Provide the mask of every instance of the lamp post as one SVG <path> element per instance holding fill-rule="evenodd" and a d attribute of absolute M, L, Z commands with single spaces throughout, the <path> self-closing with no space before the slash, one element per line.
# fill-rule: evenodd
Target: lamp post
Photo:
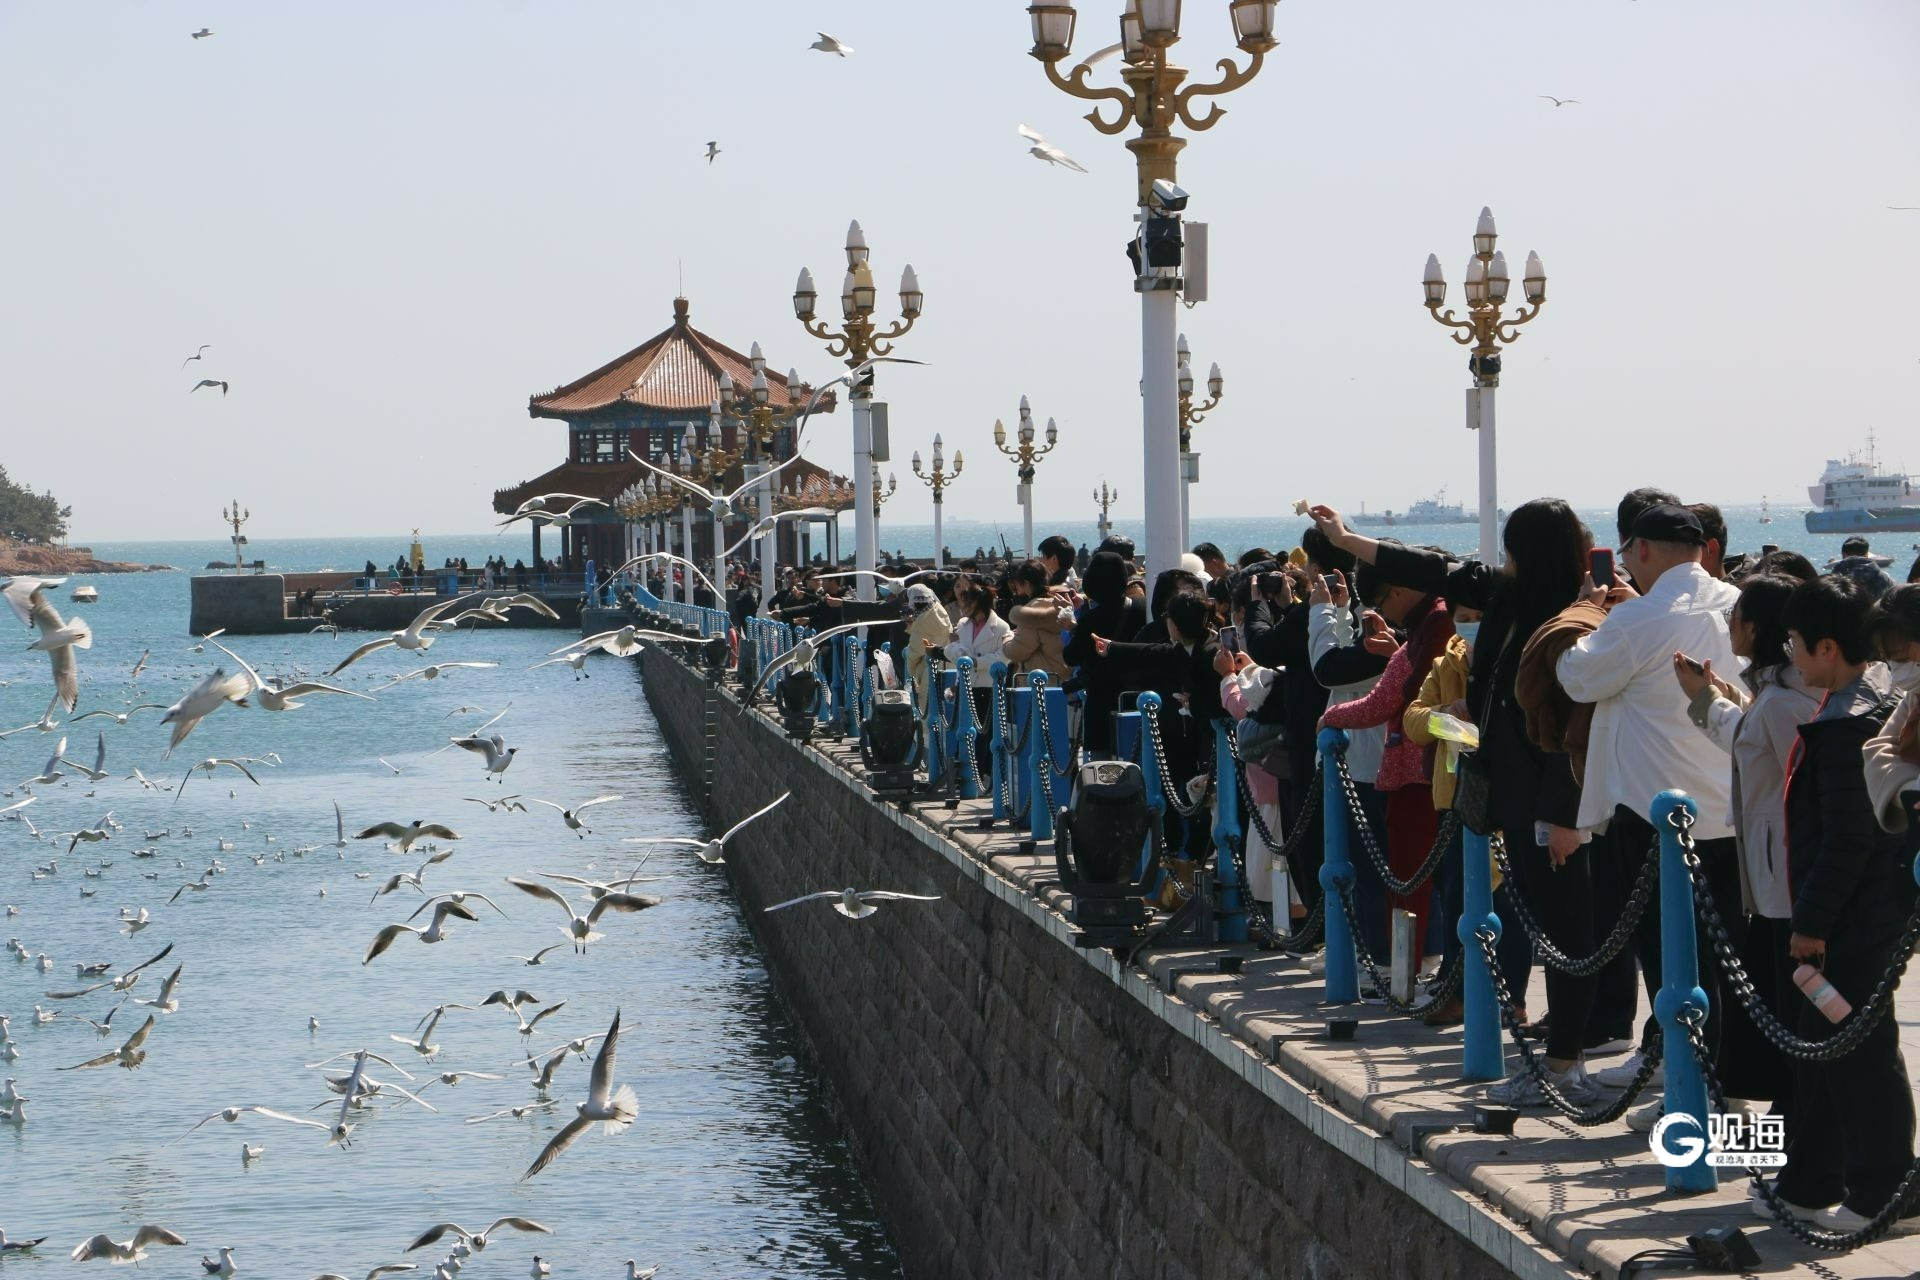
<path fill-rule="evenodd" d="M 881 514 L 882 506 L 897 492 L 897 477 L 890 472 L 884 486 L 877 463 L 870 463 L 873 512 L 876 527 Z"/>
<path fill-rule="evenodd" d="M 1100 516 L 1097 527 L 1103 543 L 1111 533 L 1112 527 L 1109 517 L 1110 508 L 1118 501 L 1118 491 L 1110 490 L 1104 479 L 1099 488 L 1093 492 L 1093 499 L 1100 508 Z"/>
<path fill-rule="evenodd" d="M 250 510 L 244 510 L 235 498 L 228 507 L 223 507 L 222 518 L 232 528 L 230 537 L 234 550 L 234 568 L 237 573 L 243 571 L 243 548 L 246 544 L 246 540 L 240 532 L 241 528 L 250 518 Z"/>
<path fill-rule="evenodd" d="M 1020 401 L 1016 448 L 1009 448 L 1006 443 L 1006 432 L 1002 421 L 996 420 L 994 427 L 994 438 L 997 449 L 1016 461 L 1020 481 L 1016 496 L 1023 509 L 1023 555 L 1029 558 L 1035 556 L 1032 497 L 1032 486 L 1038 462 L 1057 446 L 1057 426 L 1051 417 L 1047 422 L 1045 447 L 1036 447 L 1034 423 L 1027 397 L 1023 395 Z"/>
<path fill-rule="evenodd" d="M 742 450 L 726 450 L 722 443 L 720 402 L 717 398 L 709 404 L 709 449 L 701 465 L 705 473 L 705 479 L 695 477 L 697 483 L 719 482 L 726 472 L 742 458 Z M 723 596 L 714 606 L 723 610 L 728 607 L 724 595 L 727 588 L 724 551 L 726 546 L 724 525 L 718 514 L 710 513 L 712 532 L 712 580 L 714 587 Z"/>
<path fill-rule="evenodd" d="M 1450 308 L 1442 314 L 1447 287 L 1437 254 L 1428 256 L 1423 277 L 1424 304 L 1436 321 L 1457 331 L 1451 335 L 1458 344 L 1471 346 L 1469 362 L 1472 384 L 1466 395 L 1466 427 L 1479 432 L 1479 477 L 1480 559 L 1490 566 L 1501 562 L 1498 527 L 1495 400 L 1501 369 L 1501 346 L 1517 341 L 1519 328 L 1537 316 L 1546 299 L 1546 275 L 1538 254 L 1529 251 L 1523 279 L 1524 302 L 1511 317 L 1503 317 L 1511 280 L 1504 253 L 1496 250 L 1497 232 L 1490 208 L 1482 208 L 1473 237 L 1473 255 L 1468 262 L 1465 285 L 1468 317 L 1460 320 Z"/>
<path fill-rule="evenodd" d="M 953 484 L 963 469 L 963 457 L 959 449 L 954 453 L 952 471 L 944 471 L 943 440 L 937 433 L 932 444 L 932 465 L 930 471 L 923 471 L 921 456 L 917 450 L 912 454 L 911 467 L 914 474 L 931 488 L 934 507 L 933 521 L 935 546 L 934 565 L 936 569 L 944 569 L 943 507 L 945 490 Z"/>
<path fill-rule="evenodd" d="M 810 270 L 802 267 L 793 296 L 794 312 L 808 333 L 828 343 L 828 354 L 835 358 L 844 357 L 850 368 L 857 367 L 871 356 L 889 354 L 894 341 L 908 332 L 921 313 L 924 297 L 911 264 L 905 266 L 898 289 L 902 318 L 881 331 L 873 318 L 877 300 L 866 241 L 858 221 L 850 223 L 845 251 L 848 267 L 841 289 L 842 327 L 837 331 L 815 318 L 816 291 Z M 873 371 L 869 368 L 849 389 L 853 418 L 854 465 L 851 474 L 857 482 L 872 466 L 872 421 Z M 876 565 L 877 531 L 865 503 L 855 502 L 856 569 L 872 571 Z M 875 595 L 873 578 L 863 575 L 856 578 L 857 599 L 870 602 Z"/>
<path fill-rule="evenodd" d="M 1190 490 L 1199 481 L 1199 454 L 1191 449 L 1191 428 L 1205 420 L 1205 415 L 1219 404 L 1223 391 L 1223 379 L 1219 365 L 1215 363 L 1211 366 L 1207 381 L 1208 398 L 1196 404 L 1192 401 L 1195 384 L 1190 361 L 1191 355 L 1186 336 L 1182 334 L 1178 337 L 1176 382 L 1178 396 L 1182 486 L 1180 491 L 1181 543 L 1183 547 L 1191 545 L 1190 522 Z"/>
<path fill-rule="evenodd" d="M 1230 0 L 1227 6 L 1236 46 L 1250 58 L 1244 70 L 1222 58 L 1220 80 L 1181 87 L 1189 72 L 1167 60 L 1170 47 L 1180 39 L 1181 0 L 1128 0 L 1120 20 L 1124 88 L 1091 86 L 1091 64 L 1080 63 L 1066 76 L 1058 69 L 1070 53 L 1077 16 L 1073 3 L 1031 3 L 1032 56 L 1043 63 L 1049 81 L 1071 96 L 1119 108 L 1111 120 L 1097 107 L 1086 117 L 1102 134 L 1119 135 L 1137 122 L 1139 134 L 1124 143 L 1136 158 L 1139 232 L 1127 251 L 1134 260 L 1135 288 L 1142 298 L 1142 366 L 1144 497 L 1147 565 L 1152 573 L 1178 565 L 1183 546 L 1180 517 L 1181 460 L 1178 453 L 1175 360 L 1178 294 L 1183 290 L 1181 215 L 1188 198 L 1175 184 L 1177 159 L 1187 140 L 1171 131 L 1177 121 L 1198 132 L 1212 127 L 1225 111 L 1215 102 L 1199 115 L 1200 99 L 1222 96 L 1253 80 L 1276 41 L 1273 35 L 1276 0 Z"/>
<path fill-rule="evenodd" d="M 783 408 L 774 408 L 766 375 L 766 362 L 758 341 L 751 345 L 749 360 L 751 377 L 749 389 L 739 392 L 729 373 L 723 370 L 719 378 L 719 396 L 710 406 L 710 414 L 739 423 L 746 437 L 746 472 L 748 480 L 759 480 L 770 467 L 768 452 L 779 429 L 792 426 L 802 414 L 803 402 L 797 374 L 790 368 L 786 382 L 787 403 Z M 760 545 L 761 603 L 763 609 L 770 597 L 778 556 L 778 530 L 757 539 Z M 774 505 L 771 480 L 754 485 L 759 517 L 771 513 Z"/>

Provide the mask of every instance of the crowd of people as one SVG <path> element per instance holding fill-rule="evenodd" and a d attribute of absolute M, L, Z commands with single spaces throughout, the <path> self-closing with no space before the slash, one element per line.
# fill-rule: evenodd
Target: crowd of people
<path fill-rule="evenodd" d="M 1898 586 L 1857 538 L 1825 573 L 1794 551 L 1732 555 L 1718 509 L 1645 488 L 1621 499 L 1609 550 L 1562 500 L 1529 501 L 1506 519 L 1500 565 L 1358 534 L 1327 506 L 1312 506 L 1297 548 L 1226 554 L 1206 543 L 1146 583 L 1128 538 L 1113 536 L 1091 551 L 1051 536 L 1032 560 L 970 558 L 904 588 L 893 646 L 924 705 L 931 659 L 972 658 L 977 723 L 987 725 L 995 661 L 1019 677 L 1039 671 L 1074 695 L 1076 744 L 1092 757 L 1115 751 L 1115 714 L 1146 689 L 1161 694 L 1168 783 L 1197 800 L 1216 796 L 1214 722 L 1230 724 L 1263 827 L 1293 855 L 1275 871 L 1266 839 L 1247 840 L 1247 884 L 1279 928 L 1309 915 L 1320 894 L 1321 819 L 1299 825 L 1315 785 L 1319 731 L 1340 728 L 1360 810 L 1395 879 L 1406 881 L 1445 837 L 1436 875 L 1407 894 L 1392 893 L 1367 856 L 1352 857 L 1359 944 L 1386 957 L 1394 911 L 1409 911 L 1432 974 L 1456 963 L 1465 826 L 1495 837 L 1503 852 L 1495 904 L 1504 926 L 1497 953 L 1506 989 L 1522 1002 L 1539 955 L 1592 956 L 1641 895 L 1630 943 L 1592 974 L 1546 965 L 1544 1009 L 1518 1011 L 1528 1035 L 1544 1041 L 1547 1082 L 1568 1104 L 1597 1106 L 1639 1075 L 1659 1028 L 1635 1023 L 1640 983 L 1651 999 L 1662 981 L 1658 892 L 1648 893 L 1660 846 L 1649 816 L 1656 795 L 1678 788 L 1699 806 L 1689 833 L 1729 940 L 1765 1007 L 1794 1035 L 1820 1040 L 1834 1027 L 1797 982 L 1809 964 L 1856 1010 L 1895 963 L 1915 902 L 1920 833 L 1920 561 Z M 1891 1200 L 1913 1160 L 1914 1106 L 1894 1018 L 1882 1018 L 1855 1051 L 1823 1062 L 1787 1057 L 1741 1008 L 1701 932 L 1700 975 L 1712 999 L 1706 1038 L 1731 1105 L 1783 1117 L 1790 1155 L 1773 1191 L 1796 1212 L 1835 1229 L 1856 1229 Z M 768 616 L 820 628 L 842 620 L 851 586 L 809 568 L 794 572 L 768 602 Z M 1167 806 L 1168 902 L 1187 889 L 1212 846 L 1206 812 L 1185 820 Z M 1525 1069 L 1487 1089 L 1493 1102 L 1545 1105 L 1543 1082 Z M 758 583 L 745 576 L 735 619 L 758 609 Z M 1425 1015 L 1434 1026 L 1462 1020 L 1457 997 Z M 1628 1116 L 1650 1131 L 1662 1106 L 1656 1099 Z"/>

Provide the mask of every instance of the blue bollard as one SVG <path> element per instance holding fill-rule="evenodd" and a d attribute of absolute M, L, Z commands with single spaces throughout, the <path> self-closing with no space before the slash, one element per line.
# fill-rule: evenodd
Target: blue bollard
<path fill-rule="evenodd" d="M 976 722 L 974 703 L 971 695 L 975 662 L 971 657 L 962 656 L 956 664 L 957 710 L 952 748 L 953 757 L 961 763 L 958 794 L 960 799 L 976 799 L 980 796 L 977 749 L 970 768 L 967 743 L 976 741 L 979 727 Z"/>
<path fill-rule="evenodd" d="M 1242 899 L 1233 865 L 1230 842 L 1242 842 L 1245 838 L 1235 764 L 1229 750 L 1227 735 L 1231 730 L 1231 722 L 1217 719 L 1213 722 L 1216 751 L 1215 771 L 1217 796 L 1212 834 L 1215 847 L 1216 876 L 1218 885 L 1217 936 L 1220 941 L 1230 943 L 1246 942 L 1249 935 L 1247 905 Z"/>
<path fill-rule="evenodd" d="M 1349 814 L 1335 764 L 1336 751 L 1344 750 L 1350 738 L 1344 731 L 1330 728 L 1321 730 L 1318 739 L 1323 768 L 1322 814 L 1324 829 L 1324 858 L 1319 877 L 1325 902 L 1324 915 L 1325 953 L 1324 1002 L 1331 1004 L 1352 1003 L 1360 999 L 1354 941 L 1338 887 L 1344 884 L 1350 889 L 1356 880 L 1349 853 Z"/>
<path fill-rule="evenodd" d="M 1009 818 L 1006 796 L 1006 785 L 1011 776 L 1012 761 L 1005 745 L 1005 735 L 1009 721 L 1007 701 L 1007 665 L 1003 662 L 994 662 L 990 668 L 994 683 L 991 693 L 991 713 L 993 717 L 990 732 L 992 818 L 996 823 Z"/>
<path fill-rule="evenodd" d="M 1717 1188 L 1717 1173 L 1707 1161 L 1709 1101 L 1702 1070 L 1678 1022 L 1679 1012 L 1689 1006 L 1704 1013 L 1710 1004 L 1699 982 L 1695 916 L 1691 882 L 1672 817 L 1681 810 L 1697 818 L 1698 804 L 1684 792 L 1667 789 L 1654 798 L 1649 818 L 1659 835 L 1662 987 L 1655 1001 L 1655 1012 L 1662 1029 L 1665 1075 L 1665 1117 L 1690 1116 L 1696 1123 L 1690 1129 L 1683 1120 L 1675 1123 L 1663 1140 L 1668 1150 L 1677 1152 L 1676 1142 L 1695 1136 L 1702 1145 L 1695 1158 L 1677 1167 L 1664 1167 L 1666 1190 L 1687 1192 L 1710 1191 Z"/>
<path fill-rule="evenodd" d="M 1456 928 L 1464 950 L 1463 1001 L 1464 1005 L 1463 1078 L 1469 1080 L 1497 1080 L 1505 1077 L 1504 1052 L 1501 1018 L 1491 973 L 1474 932 L 1483 926 L 1492 929 L 1497 943 L 1503 925 L 1493 909 L 1490 842 L 1488 838 L 1463 827 L 1463 911 Z"/>
<path fill-rule="evenodd" d="M 1038 746 L 1037 735 L 1033 732 L 1034 710 L 1034 695 L 1030 688 L 1015 687 L 1010 692 L 1009 713 L 1019 747 L 1011 760 L 1014 798 L 1012 819 L 1014 827 L 1030 829 L 1033 821 L 1032 796 L 1035 781 L 1032 762 Z"/>

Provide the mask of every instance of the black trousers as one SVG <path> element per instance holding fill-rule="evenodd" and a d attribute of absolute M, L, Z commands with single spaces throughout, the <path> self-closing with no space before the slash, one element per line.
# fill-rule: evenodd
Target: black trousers
<path fill-rule="evenodd" d="M 1508 860 L 1518 881 L 1517 888 L 1533 919 L 1556 949 L 1575 959 L 1586 957 L 1597 949 L 1592 893 L 1591 846 L 1583 846 L 1556 869 L 1547 848 L 1536 844 L 1529 829 L 1525 841 L 1507 839 Z M 1550 1018 L 1546 1052 L 1551 1059 L 1578 1060 L 1588 1040 L 1587 1031 L 1599 983 L 1597 977 L 1578 977 L 1548 964 L 1545 974 Z"/>
<path fill-rule="evenodd" d="M 1852 1053 L 1827 1063 L 1794 1062 L 1793 1108 L 1788 1123 L 1788 1161 L 1776 1185 L 1780 1196 L 1798 1205 L 1819 1206 L 1839 1201 L 1856 1213 L 1871 1217 L 1889 1202 L 1914 1160 L 1915 1108 L 1899 1039 L 1898 1019 L 1891 1014 L 1882 1018 Z M 1865 946 L 1829 940 L 1823 971 L 1828 980 L 1859 1010 L 1890 963 L 1895 940 L 1890 940 Z M 1799 996 L 1798 1034 L 1807 1039 L 1825 1039 L 1836 1029 L 1805 996 Z"/>

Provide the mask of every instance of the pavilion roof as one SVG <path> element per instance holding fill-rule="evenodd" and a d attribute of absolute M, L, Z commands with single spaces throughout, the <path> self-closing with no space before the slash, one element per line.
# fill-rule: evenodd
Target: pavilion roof
<path fill-rule="evenodd" d="M 690 326 L 687 298 L 674 299 L 674 324 L 640 346 L 572 382 L 528 399 L 531 417 L 567 419 L 632 409 L 703 413 L 719 393 L 720 376 L 724 371 L 742 392 L 752 384 L 750 357 Z M 784 405 L 787 400 L 787 379 L 769 363 L 765 374 L 773 404 Z M 815 412 L 831 412 L 837 403 L 834 393 L 825 394 Z M 803 383 L 801 395 L 809 394 Z"/>

